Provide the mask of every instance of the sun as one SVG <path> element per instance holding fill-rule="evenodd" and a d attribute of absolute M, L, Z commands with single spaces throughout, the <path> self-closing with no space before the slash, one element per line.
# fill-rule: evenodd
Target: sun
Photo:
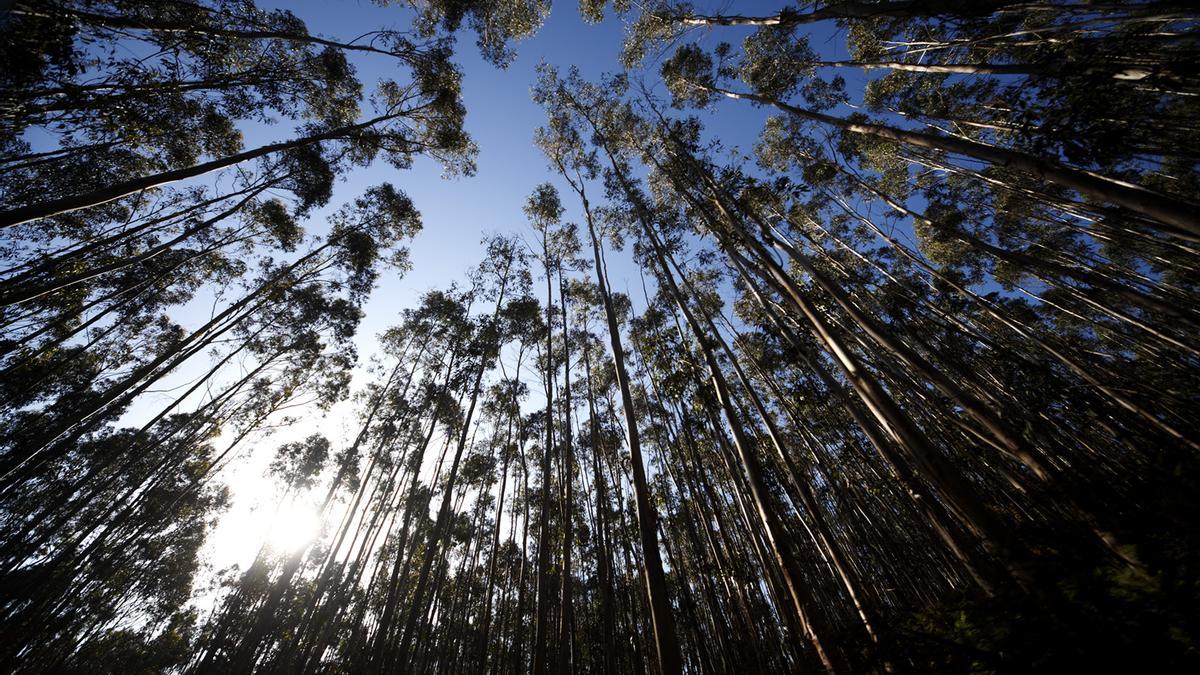
<path fill-rule="evenodd" d="M 320 533 L 322 522 L 315 510 L 307 505 L 294 505 L 288 508 L 281 510 L 272 523 L 265 537 L 267 545 L 276 552 L 285 553 L 291 553 L 299 550 L 314 540 Z"/>

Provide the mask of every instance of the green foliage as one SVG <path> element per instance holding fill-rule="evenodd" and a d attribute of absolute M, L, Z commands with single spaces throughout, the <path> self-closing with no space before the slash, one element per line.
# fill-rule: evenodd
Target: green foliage
<path fill-rule="evenodd" d="M 714 101 L 716 95 L 710 89 L 715 86 L 713 59 L 703 50 L 697 46 L 689 44 L 679 46 L 670 59 L 664 61 L 660 69 L 660 74 L 672 97 L 673 106 L 681 107 L 688 104 L 700 107 L 705 107 Z"/>
<path fill-rule="evenodd" d="M 635 16 L 631 26 L 626 34 L 620 58 L 621 65 L 628 69 L 636 68 L 651 55 L 656 53 L 672 42 L 683 32 L 680 27 L 663 8 L 658 11 L 642 11 Z M 686 5 L 677 8 L 686 12 Z M 586 16 L 596 16 L 590 13 Z"/>
<path fill-rule="evenodd" d="M 1190 208 L 1198 193 L 1194 11 L 1141 3 L 833 2 L 747 16 L 674 2 L 579 2 L 585 21 L 624 21 L 623 72 L 589 83 L 576 70 L 541 64 L 531 96 L 548 117 L 533 139 L 554 172 L 523 204 L 534 238 L 494 236 L 465 284 L 427 292 L 380 336 L 380 352 L 360 371 L 355 336 L 385 266 L 404 273 L 422 218 L 411 198 L 388 182 L 332 205 L 339 182 L 378 159 L 405 170 L 429 156 L 449 175 L 473 173 L 476 148 L 464 128 L 463 74 L 453 59 L 457 31 L 474 31 L 483 58 L 502 68 L 549 16 L 549 0 L 403 1 L 411 32 L 381 27 L 346 43 L 311 32 L 295 14 L 238 1 L 61 0 L 16 4 L 0 42 L 0 190 L 5 196 L 0 309 L 0 664 L 35 672 L 570 672 L 1188 672 L 1199 667 L 1196 436 L 1200 275 Z M 218 470 L 238 470 L 251 443 L 272 453 L 268 471 L 286 496 L 315 495 L 321 533 L 293 549 L 264 545 L 248 569 L 221 572 L 203 623 L 191 609 L 205 537 L 229 499 Z M 719 132 L 726 104 L 769 111 L 751 160 Z M 245 149 L 244 129 L 283 121 L 298 127 L 285 145 Z M 370 91 L 359 80 L 358 58 L 400 66 Z M 321 433 L 260 440 L 312 415 Z M 655 98 L 663 84 L 676 108 L 704 108 L 684 117 Z M 241 161 L 209 175 L 207 160 Z"/>
<path fill-rule="evenodd" d="M 95 640 L 87 642 L 69 665 L 61 672 L 73 675 L 115 675 L 119 673 L 134 675 L 153 675 L 165 672 L 183 665 L 189 656 L 190 642 L 196 619 L 195 611 L 177 613 L 161 633 L 148 640 L 136 632 L 124 630 L 112 631 Z"/>
<path fill-rule="evenodd" d="M 330 444 L 327 438 L 319 434 L 313 434 L 302 441 L 282 444 L 277 450 L 268 468 L 269 473 L 290 490 L 303 491 L 312 485 L 316 477 L 324 467 L 330 451 Z"/>
<path fill-rule="evenodd" d="M 807 80 L 813 73 L 812 63 L 818 59 L 809 45 L 807 36 L 797 35 L 794 27 L 767 26 L 758 30 L 743 41 L 739 79 L 757 93 L 774 98 L 787 98 L 796 90 L 802 80 Z"/>
<path fill-rule="evenodd" d="M 557 224 L 564 211 L 558 192 L 551 183 L 542 183 L 536 187 L 534 191 L 527 200 L 524 210 L 526 214 L 535 225 L 545 231 L 552 225 Z"/>
<path fill-rule="evenodd" d="M 485 59 L 501 68 L 507 67 L 516 56 L 512 43 L 532 36 L 542 25 L 549 14 L 551 5 L 550 0 L 485 0 L 481 2 L 468 0 L 438 0 L 434 2 L 418 2 L 414 0 L 403 0 L 407 4 L 413 6 L 419 14 L 415 24 L 423 35 L 452 34 L 464 25 L 474 31 L 477 37 L 477 46 Z M 381 4 L 393 4 L 399 0 L 375 0 Z"/>

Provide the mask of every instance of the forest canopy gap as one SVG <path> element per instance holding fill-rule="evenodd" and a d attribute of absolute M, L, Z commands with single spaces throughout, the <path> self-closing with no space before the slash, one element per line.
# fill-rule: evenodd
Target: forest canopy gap
<path fill-rule="evenodd" d="M 371 3 L 231 0 L 11 0 L 0 13 L 0 668 L 13 673 L 824 673 L 1200 672 L 1200 10 L 1165 1 L 876 0 L 780 3 L 599 0 L 376 0 Z"/>

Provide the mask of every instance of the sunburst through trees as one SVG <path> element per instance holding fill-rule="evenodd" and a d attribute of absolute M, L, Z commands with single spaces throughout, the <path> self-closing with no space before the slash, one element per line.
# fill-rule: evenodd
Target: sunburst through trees
<path fill-rule="evenodd" d="M 543 63 L 530 73 L 539 118 L 528 122 L 543 178 L 520 188 L 521 223 L 427 222 L 403 185 L 433 162 L 467 199 L 480 153 L 471 135 L 456 37 L 472 32 L 486 68 L 522 68 L 521 41 L 554 27 L 549 0 L 381 1 L 394 23 L 335 38 L 249 0 L 13 0 L 0 18 L 0 399 L 0 663 L 13 673 L 484 672 L 1189 672 L 1200 666 L 1200 517 L 1200 126 L 1200 14 L 1186 3 L 896 0 L 794 3 L 579 2 L 584 21 L 620 23 L 625 37 L 604 77 L 586 77 L 570 63 Z M 484 238 L 482 259 L 429 260 L 409 253 L 416 236 Z M 241 565 L 219 571 L 202 563 L 215 527 L 253 547 Z M 414 267 L 442 269 L 446 283 L 408 299 L 390 284 Z M 382 293 L 395 320 L 362 356 L 359 326 Z M 259 522 L 222 519 L 240 490 L 269 501 Z"/>

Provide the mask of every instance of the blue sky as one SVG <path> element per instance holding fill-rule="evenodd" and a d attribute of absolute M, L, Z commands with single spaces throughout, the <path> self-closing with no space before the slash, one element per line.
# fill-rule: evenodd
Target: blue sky
<path fill-rule="evenodd" d="M 566 207 L 565 220 L 580 222 L 579 208 L 567 186 L 548 170 L 546 160 L 532 142 L 535 129 L 544 123 L 544 112 L 530 100 L 538 64 L 549 63 L 563 70 L 575 65 L 589 81 L 620 69 L 618 58 L 624 35 L 623 18 L 611 15 L 601 24 L 588 24 L 580 18 L 575 1 L 560 0 L 538 34 L 516 45 L 517 58 L 504 70 L 480 58 L 472 32 L 460 33 L 455 60 L 461 66 L 467 129 L 479 148 L 476 174 L 447 180 L 437 162 L 419 158 L 411 169 L 400 171 L 382 162 L 352 171 L 336 188 L 328 207 L 312 215 L 305 227 L 318 236 L 326 230 L 322 217 L 363 193 L 369 187 L 387 181 L 408 193 L 423 216 L 424 230 L 410 243 L 412 270 L 402 277 L 392 271 L 385 272 L 367 304 L 356 340 L 362 366 L 377 352 L 376 336 L 397 322 L 402 310 L 415 305 L 423 293 L 464 279 L 468 268 L 478 263 L 485 252 L 480 242 L 486 234 L 518 234 L 535 241 L 522 210 L 535 185 L 548 180 L 558 186 Z M 379 29 L 406 30 L 413 12 L 403 3 L 382 7 L 367 0 L 259 0 L 263 9 L 288 9 L 299 17 L 312 33 L 346 42 Z M 699 113 L 710 137 L 720 138 L 726 149 L 739 148 L 747 158 L 768 111 L 740 102 L 721 101 L 710 111 Z M 134 423 L 168 404 L 177 388 L 202 372 L 205 364 L 195 358 L 132 407 L 123 422 Z M 406 79 L 402 65 L 382 55 L 351 53 L 350 57 L 367 92 L 383 78 Z M 635 306 L 640 304 L 642 276 L 628 254 L 609 252 L 609 274 L 613 290 L 631 292 Z M 248 124 L 242 126 L 246 148 L 296 136 L 293 123 L 286 121 L 274 125 Z M 211 314 L 213 299 L 210 288 L 172 313 L 173 319 L 192 329 L 204 323 Z M 846 58 L 843 38 L 824 22 L 809 28 L 811 45 L 829 59 Z M 778 12 L 782 3 L 738 2 L 735 10 L 726 2 L 700 3 L 702 11 L 769 15 Z M 718 28 L 697 36 L 709 48 L 721 40 L 738 43 L 750 29 Z M 658 90 L 657 62 L 652 57 L 644 66 L 645 81 Z M 344 426 L 349 420 L 344 414 L 327 417 L 322 426 Z M 598 185 L 589 189 L 595 202 L 603 192 Z M 264 442 L 273 447 L 280 439 Z M 850 92 L 860 89 L 852 82 Z M 364 119 L 373 113 L 364 109 Z"/>
<path fill-rule="evenodd" d="M 374 336 L 392 323 L 402 308 L 412 305 L 423 291 L 447 286 L 484 255 L 480 242 L 485 233 L 529 233 L 521 208 L 535 185 L 548 180 L 558 185 L 563 195 L 567 220 L 578 220 L 577 208 L 561 182 L 548 172 L 544 157 L 532 143 L 533 131 L 544 122 L 543 112 L 529 99 L 538 64 L 545 61 L 564 70 L 574 64 L 590 81 L 620 69 L 618 61 L 624 29 L 621 17 L 609 16 L 600 24 L 587 24 L 580 18 L 575 1 L 555 2 L 549 19 L 534 37 L 517 44 L 517 59 L 504 71 L 481 59 L 470 31 L 460 32 L 455 58 L 463 72 L 463 97 L 467 109 L 466 128 L 480 149 L 475 176 L 445 180 L 437 163 L 421 158 L 409 171 L 398 171 L 382 163 L 356 171 L 335 190 L 334 208 L 370 186 L 387 180 L 407 192 L 423 215 L 424 230 L 411 244 L 413 268 L 404 278 L 385 276 L 368 304 L 359 339 L 363 356 L 370 354 Z M 260 6 L 289 9 L 305 22 L 311 32 L 346 40 L 378 28 L 405 29 L 412 12 L 400 4 L 383 8 L 365 0 L 336 0 L 324 2 L 262 2 Z M 704 117 L 708 132 L 719 136 L 727 146 L 739 145 L 748 155 L 766 112 L 730 101 Z M 383 57 L 357 54 L 353 59 L 364 85 L 369 88 L 396 66 Z M 638 285 L 636 270 L 626 256 L 614 255 L 609 265 L 615 289 Z M 737 2 L 737 13 L 777 13 L 781 3 Z M 842 58 L 841 40 L 830 41 L 814 37 L 814 47 L 836 48 L 827 53 L 828 58 Z M 739 41 L 745 30 L 723 28 L 704 39 Z M 646 82 L 657 83 L 657 64 L 647 62 Z M 711 7 L 731 11 L 731 3 L 713 3 Z"/>
<path fill-rule="evenodd" d="M 579 209 L 565 183 L 549 171 L 544 157 L 532 142 L 535 129 L 544 123 L 544 112 L 529 97 L 539 63 L 546 62 L 564 70 L 574 64 L 589 81 L 620 69 L 618 58 L 625 30 L 620 17 L 609 16 L 602 24 L 586 24 L 579 16 L 575 1 L 559 1 L 543 28 L 533 37 L 517 45 L 517 58 L 503 71 L 480 58 L 473 33 L 460 33 L 455 59 L 462 69 L 467 129 L 479 149 L 475 176 L 443 180 L 441 167 L 434 161 L 419 158 L 410 170 L 399 171 L 382 162 L 356 170 L 336 187 L 329 207 L 315 214 L 307 225 L 310 232 L 319 233 L 325 229 L 320 218 L 374 185 L 388 181 L 407 192 L 423 215 L 424 230 L 410 243 L 412 270 L 402 278 L 391 272 L 385 274 L 368 302 L 357 339 L 361 366 L 375 353 L 376 336 L 397 321 L 403 308 L 414 306 L 424 292 L 464 279 L 466 270 L 480 261 L 485 251 L 480 242 L 486 233 L 517 234 L 536 241 L 521 209 L 535 186 L 548 180 L 558 186 L 566 207 L 565 220 L 580 222 Z M 209 562 L 219 569 L 231 563 L 248 565 L 263 539 L 280 527 L 274 517 L 276 496 L 263 474 L 276 445 L 320 430 L 339 446 L 354 434 L 353 403 L 343 401 L 326 415 L 304 416 L 296 426 L 247 443 L 233 466 L 220 477 L 230 486 L 233 503 L 207 545 Z M 366 0 L 293 1 L 260 2 L 260 7 L 292 10 L 315 34 L 347 41 L 373 29 L 406 29 L 412 12 L 404 6 L 380 7 Z M 730 100 L 701 115 L 708 135 L 720 138 L 727 149 L 737 146 L 747 157 L 768 112 Z M 636 306 L 641 304 L 641 277 L 629 255 L 614 252 L 609 254 L 609 275 L 614 290 L 631 292 Z M 355 54 L 350 56 L 367 91 L 381 78 L 403 78 L 405 73 L 391 71 L 399 66 L 383 56 Z M 248 148 L 293 135 L 290 123 L 244 128 Z M 811 41 L 828 58 L 844 58 L 844 40 L 829 40 L 827 33 Z M 721 28 L 701 38 L 709 46 L 721 40 L 737 43 L 747 30 Z M 753 2 L 737 4 L 739 14 L 777 13 L 778 3 Z M 657 84 L 657 64 L 651 60 L 644 66 L 647 84 Z M 186 380 L 186 368 L 172 379 Z M 597 185 L 590 190 L 596 196 L 603 193 Z M 356 387 L 367 381 L 356 377 Z"/>
<path fill-rule="evenodd" d="M 534 186 L 549 179 L 545 159 L 532 143 L 533 132 L 545 117 L 529 97 L 537 66 L 541 61 L 562 65 L 578 65 L 588 78 L 616 68 L 622 36 L 621 24 L 612 18 L 600 25 L 584 24 L 573 3 L 556 3 L 551 16 L 539 34 L 519 45 L 517 59 L 503 71 L 480 58 L 471 33 L 460 34 L 456 60 L 464 71 L 463 94 L 467 112 L 466 127 L 479 148 L 475 176 L 444 180 L 437 162 L 420 158 L 411 170 L 401 172 L 382 164 L 355 172 L 335 193 L 334 205 L 352 197 L 370 185 L 387 180 L 409 193 L 423 216 L 424 230 L 411 244 L 413 268 L 403 279 L 385 276 L 368 306 L 360 341 L 369 345 L 371 336 L 390 325 L 402 308 L 412 304 L 422 292 L 462 278 L 467 267 L 476 263 L 484 255 L 480 241 L 485 233 L 528 232 L 522 208 Z M 404 28 L 411 12 L 400 6 L 381 8 L 365 2 L 285 3 L 315 32 L 352 37 L 377 26 Z M 362 81 L 367 86 L 388 74 L 387 58 L 355 58 Z"/>

